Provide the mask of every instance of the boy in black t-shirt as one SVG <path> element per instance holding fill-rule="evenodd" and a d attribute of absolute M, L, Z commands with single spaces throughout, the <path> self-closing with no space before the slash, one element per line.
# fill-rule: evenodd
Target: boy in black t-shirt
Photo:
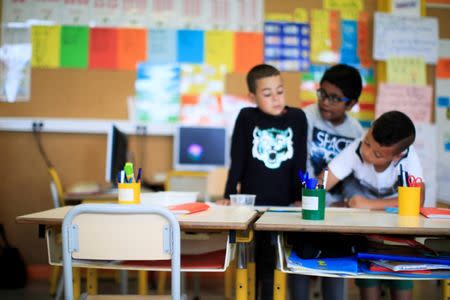
<path fill-rule="evenodd" d="M 262 64 L 253 67 L 247 75 L 247 83 L 250 97 L 258 106 L 254 108 L 245 108 L 241 110 L 237 118 L 232 136 L 231 151 L 231 164 L 226 185 L 224 199 L 216 202 L 225 205 L 229 205 L 229 195 L 239 193 L 256 195 L 256 205 L 273 206 L 287 206 L 301 199 L 301 188 L 298 176 L 299 170 L 306 171 L 306 153 L 307 121 L 304 112 L 300 109 L 288 107 L 285 103 L 283 82 L 279 71 L 270 65 Z M 257 282 L 262 285 L 262 299 L 273 299 L 273 271 L 275 267 L 275 249 L 271 241 L 270 233 L 264 233 L 258 232 L 255 237 L 256 249 L 255 253 Z"/>

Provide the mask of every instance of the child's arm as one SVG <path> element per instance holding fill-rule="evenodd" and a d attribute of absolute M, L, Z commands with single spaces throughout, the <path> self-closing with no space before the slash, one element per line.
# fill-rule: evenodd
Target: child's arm
<path fill-rule="evenodd" d="M 327 181 L 325 186 L 327 191 L 328 191 L 334 187 L 338 182 L 339 184 L 340 179 L 336 177 L 330 169 L 328 169 Z M 323 171 L 318 175 L 318 179 L 319 183 L 323 181 L 325 171 Z"/>

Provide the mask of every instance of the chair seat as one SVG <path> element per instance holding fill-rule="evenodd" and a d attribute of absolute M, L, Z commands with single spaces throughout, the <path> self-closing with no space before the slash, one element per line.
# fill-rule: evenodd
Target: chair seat
<path fill-rule="evenodd" d="M 173 298 L 169 295 L 90 295 L 85 299 L 90 300 L 110 300 L 108 299 L 115 300 L 148 300 L 170 300 Z"/>

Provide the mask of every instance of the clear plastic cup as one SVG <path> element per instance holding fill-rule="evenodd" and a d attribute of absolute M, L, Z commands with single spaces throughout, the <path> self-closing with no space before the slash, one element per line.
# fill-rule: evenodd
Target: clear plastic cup
<path fill-rule="evenodd" d="M 255 201 L 256 195 L 250 194 L 232 194 L 231 196 L 230 194 L 231 205 L 235 206 L 238 205 L 254 206 L 255 205 Z"/>

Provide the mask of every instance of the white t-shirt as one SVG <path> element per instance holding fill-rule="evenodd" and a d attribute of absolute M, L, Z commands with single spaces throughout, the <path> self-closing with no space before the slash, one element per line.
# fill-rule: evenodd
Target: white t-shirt
<path fill-rule="evenodd" d="M 409 147 L 404 157 L 396 162 L 392 162 L 383 172 L 377 172 L 372 164 L 364 162 L 360 153 L 361 140 L 356 140 L 346 148 L 329 164 L 329 168 L 334 175 L 340 180 L 352 174 L 358 183 L 364 195 L 369 198 L 388 198 L 397 196 L 397 183 L 400 172 L 400 164 L 404 171 L 408 171 L 408 175 L 412 175 L 423 178 L 422 168 L 417 154 L 413 146 Z"/>
<path fill-rule="evenodd" d="M 359 122 L 355 119 L 347 114 L 345 114 L 344 122 L 336 126 L 322 118 L 317 104 L 312 104 L 304 109 L 308 122 L 308 134 L 307 141 L 308 147 L 307 170 L 311 176 L 319 174 L 331 160 L 356 139 L 360 138 L 363 135 L 364 131 Z"/>

